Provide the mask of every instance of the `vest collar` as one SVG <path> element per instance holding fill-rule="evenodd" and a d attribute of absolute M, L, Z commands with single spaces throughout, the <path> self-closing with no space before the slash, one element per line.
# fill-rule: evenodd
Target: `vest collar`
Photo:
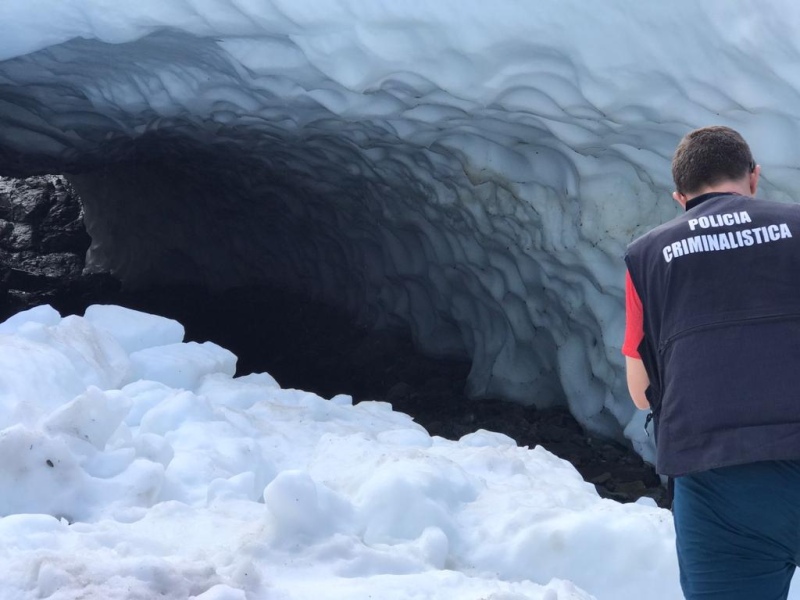
<path fill-rule="evenodd" d="M 704 202 L 717 197 L 726 196 L 739 196 L 741 195 L 733 192 L 710 192 L 693 198 L 686 202 L 685 210 L 687 211 L 698 206 Z"/>

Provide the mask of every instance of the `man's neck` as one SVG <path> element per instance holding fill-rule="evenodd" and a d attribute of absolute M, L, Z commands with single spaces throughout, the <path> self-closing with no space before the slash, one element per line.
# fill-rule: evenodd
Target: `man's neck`
<path fill-rule="evenodd" d="M 751 191 L 748 185 L 735 182 L 726 182 L 726 183 L 713 186 L 707 186 L 687 199 L 690 201 L 697 197 L 708 194 L 733 194 L 751 197 Z"/>
<path fill-rule="evenodd" d="M 709 200 L 715 199 L 720 196 L 725 196 L 750 197 L 736 192 L 722 191 L 714 191 L 694 196 L 683 205 L 685 210 L 689 210 Z"/>

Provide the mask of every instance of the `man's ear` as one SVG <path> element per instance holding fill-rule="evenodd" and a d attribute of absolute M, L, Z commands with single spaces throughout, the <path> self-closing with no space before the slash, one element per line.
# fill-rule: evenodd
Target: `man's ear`
<path fill-rule="evenodd" d="M 673 199 L 682 207 L 685 208 L 688 199 L 686 195 L 675 190 L 672 195 Z"/>
<path fill-rule="evenodd" d="M 759 181 L 761 169 L 760 165 L 756 165 L 754 169 L 749 176 L 749 186 L 751 195 L 755 196 L 757 192 L 757 188 Z"/>

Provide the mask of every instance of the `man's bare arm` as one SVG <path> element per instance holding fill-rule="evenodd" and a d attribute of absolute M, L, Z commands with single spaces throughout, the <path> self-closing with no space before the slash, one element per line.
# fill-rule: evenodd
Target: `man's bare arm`
<path fill-rule="evenodd" d="M 626 356 L 626 373 L 629 392 L 634 403 L 639 409 L 645 410 L 650 408 L 645 392 L 649 385 L 649 378 L 644 367 L 642 360 Z"/>

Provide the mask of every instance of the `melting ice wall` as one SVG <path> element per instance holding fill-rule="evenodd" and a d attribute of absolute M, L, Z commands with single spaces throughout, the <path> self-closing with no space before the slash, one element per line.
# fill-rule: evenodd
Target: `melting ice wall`
<path fill-rule="evenodd" d="M 5 0 L 0 7 L 0 175 L 69 172 L 86 204 L 87 226 L 94 240 L 88 258 L 94 268 L 110 270 L 131 286 L 184 280 L 220 287 L 268 281 L 345 306 L 369 325 L 408 324 L 420 348 L 434 355 L 472 357 L 469 394 L 502 397 L 542 406 L 565 401 L 587 428 L 614 436 L 625 432 L 646 453 L 625 388 L 619 349 L 623 330 L 622 257 L 627 241 L 676 212 L 670 201 L 669 158 L 680 136 L 693 127 L 713 123 L 731 124 L 748 137 L 763 168 L 763 195 L 786 200 L 798 190 L 798 25 L 800 9 L 790 1 L 633 3 L 623 0 L 587 4 L 578 0 L 401 2 L 341 0 L 144 0 L 111 4 L 102 0 Z"/>

